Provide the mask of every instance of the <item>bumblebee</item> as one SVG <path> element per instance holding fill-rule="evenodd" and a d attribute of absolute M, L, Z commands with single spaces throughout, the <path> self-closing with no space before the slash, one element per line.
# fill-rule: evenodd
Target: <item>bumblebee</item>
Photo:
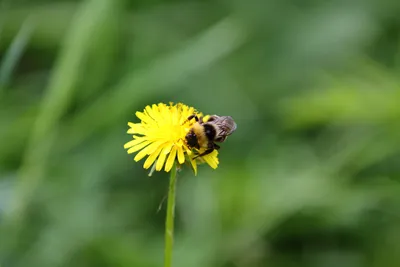
<path fill-rule="evenodd" d="M 230 135 L 236 130 L 237 126 L 232 117 L 228 116 L 222 116 L 214 115 L 210 116 L 206 122 L 203 121 L 203 117 L 199 117 L 196 115 L 192 115 L 188 117 L 189 122 L 193 117 L 196 121 L 185 137 L 188 147 L 192 149 L 193 148 L 200 150 L 201 147 L 207 149 L 202 153 L 196 156 L 195 158 L 203 156 L 208 154 L 215 150 L 217 150 L 221 147 L 214 142 L 223 143 L 229 134 Z"/>

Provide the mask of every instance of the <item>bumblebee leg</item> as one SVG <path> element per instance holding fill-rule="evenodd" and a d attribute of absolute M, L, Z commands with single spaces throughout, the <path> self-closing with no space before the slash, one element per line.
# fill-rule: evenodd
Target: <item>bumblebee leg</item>
<path fill-rule="evenodd" d="M 199 157 L 205 156 L 205 155 L 209 154 L 214 151 L 214 148 L 210 148 L 208 149 L 202 153 L 193 158 L 194 159 L 198 158 Z"/>
<path fill-rule="evenodd" d="M 186 119 L 189 121 L 194 118 L 195 118 L 196 122 L 200 121 L 199 120 L 198 116 L 194 114 L 190 116 Z"/>
<path fill-rule="evenodd" d="M 208 146 L 207 150 L 200 154 L 195 157 L 194 159 L 198 157 L 205 156 L 205 155 L 209 154 L 215 150 L 213 149 L 219 149 L 220 147 L 214 143 L 212 142 L 211 141 L 208 145 Z"/>
<path fill-rule="evenodd" d="M 193 114 L 194 115 L 190 115 L 182 124 L 182 125 L 194 118 L 196 122 L 200 122 L 198 121 L 201 120 L 201 117 L 199 120 L 199 117 L 197 115 Z"/>

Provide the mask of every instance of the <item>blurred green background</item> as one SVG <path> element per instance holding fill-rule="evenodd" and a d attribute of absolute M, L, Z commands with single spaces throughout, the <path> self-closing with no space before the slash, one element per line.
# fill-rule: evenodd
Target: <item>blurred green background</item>
<path fill-rule="evenodd" d="M 196 178 L 188 168 L 179 173 L 174 266 L 197 267 L 325 266 L 330 267 L 400 267 L 400 1 L 247 0 L 147 1 L 90 0 L 86 1 L 4 0 L 0 2 L 0 267 L 63 266 L 162 266 L 165 205 L 158 209 L 167 192 L 168 176 L 164 171 L 147 178 L 147 172 L 122 147 L 131 137 L 126 134 L 128 120 L 136 122 L 135 112 L 150 104 L 162 102 L 183 102 L 207 114 L 232 115 L 239 128 L 222 146 L 218 170 L 202 165 Z"/>

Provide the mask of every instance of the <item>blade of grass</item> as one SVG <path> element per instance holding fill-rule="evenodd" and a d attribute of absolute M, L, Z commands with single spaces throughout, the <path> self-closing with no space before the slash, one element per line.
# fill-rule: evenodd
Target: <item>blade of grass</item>
<path fill-rule="evenodd" d="M 22 221 L 27 205 L 32 197 L 33 193 L 44 177 L 46 168 L 46 164 L 56 133 L 59 122 L 69 105 L 81 71 L 80 66 L 86 55 L 90 46 L 92 40 L 91 35 L 95 27 L 100 27 L 102 19 L 110 12 L 114 1 L 108 0 L 90 0 L 84 2 L 78 11 L 66 36 L 60 54 L 40 108 L 38 116 L 33 127 L 31 137 L 28 144 L 19 173 L 19 177 L 14 201 L 10 216 L 14 223 Z"/>
<path fill-rule="evenodd" d="M 3 33 L 4 25 L 5 18 L 9 8 L 9 1 L 4 1 L 0 2 L 0 45 L 1 43 L 1 38 Z"/>
<path fill-rule="evenodd" d="M 25 21 L 6 52 L 3 60 L 0 65 L 0 95 L 5 87 L 7 85 L 11 78 L 12 73 L 14 69 L 21 57 L 26 48 L 34 30 L 34 25 L 31 19 L 27 18 Z"/>

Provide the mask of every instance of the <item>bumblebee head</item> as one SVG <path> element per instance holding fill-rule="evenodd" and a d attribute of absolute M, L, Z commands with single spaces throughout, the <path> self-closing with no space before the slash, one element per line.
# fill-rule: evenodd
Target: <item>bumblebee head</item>
<path fill-rule="evenodd" d="M 198 141 L 197 136 L 194 132 L 195 131 L 191 130 L 186 134 L 185 139 L 187 144 L 190 148 L 194 147 L 198 149 L 199 149 L 199 145 Z"/>

